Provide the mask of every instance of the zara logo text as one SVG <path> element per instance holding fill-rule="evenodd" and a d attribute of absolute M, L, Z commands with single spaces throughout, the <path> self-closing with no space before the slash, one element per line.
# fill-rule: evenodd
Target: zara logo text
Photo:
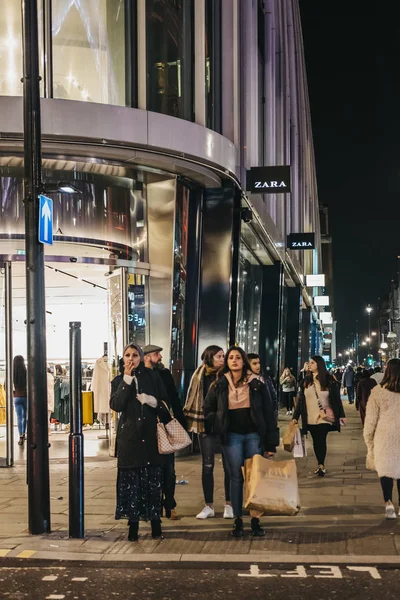
<path fill-rule="evenodd" d="M 287 184 L 283 181 L 280 182 L 276 181 L 268 181 L 270 182 L 264 181 L 265 182 L 260 181 L 256 181 L 255 184 L 255 188 L 259 189 L 266 188 L 286 188 Z"/>

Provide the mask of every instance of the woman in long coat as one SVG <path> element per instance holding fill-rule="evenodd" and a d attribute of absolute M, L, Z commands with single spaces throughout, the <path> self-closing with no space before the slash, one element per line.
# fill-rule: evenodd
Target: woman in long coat
<path fill-rule="evenodd" d="M 392 501 L 393 481 L 396 479 L 400 505 L 400 359 L 391 359 L 387 364 L 384 377 L 381 383 L 372 389 L 368 402 L 364 427 L 364 437 L 367 447 L 367 468 L 377 471 L 381 484 L 385 505 L 385 514 L 387 519 L 396 519 L 396 512 Z"/>
<path fill-rule="evenodd" d="M 124 373 L 113 380 L 110 408 L 120 414 L 116 440 L 116 452 L 118 464 L 116 519 L 127 518 L 129 522 L 129 541 L 138 541 L 139 520 L 151 520 L 152 538 L 161 538 L 162 467 L 166 458 L 159 454 L 157 440 L 157 420 L 166 423 L 171 419 L 170 413 L 163 402 L 166 398 L 166 393 L 160 378 L 150 369 L 144 368 L 142 350 L 136 344 L 128 344 L 123 353 Z"/>

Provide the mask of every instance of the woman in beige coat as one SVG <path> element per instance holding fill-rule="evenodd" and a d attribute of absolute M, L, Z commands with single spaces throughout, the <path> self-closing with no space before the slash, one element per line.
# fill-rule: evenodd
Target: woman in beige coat
<path fill-rule="evenodd" d="M 400 359 L 391 359 L 387 364 L 384 377 L 381 384 L 372 389 L 367 406 L 364 430 L 364 437 L 368 450 L 366 467 L 372 470 L 376 470 L 380 478 L 385 504 L 385 514 L 387 519 L 396 519 L 396 512 L 392 501 L 393 485 L 393 480 L 397 480 L 397 485 L 400 505 Z"/>

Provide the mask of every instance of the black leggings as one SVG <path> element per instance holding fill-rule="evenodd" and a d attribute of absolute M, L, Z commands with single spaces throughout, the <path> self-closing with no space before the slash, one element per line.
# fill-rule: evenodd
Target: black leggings
<path fill-rule="evenodd" d="M 203 433 L 198 435 L 199 444 L 202 457 L 202 483 L 204 496 L 206 504 L 213 504 L 214 498 L 214 469 L 215 455 L 217 440 L 215 436 Z M 224 477 L 225 499 L 228 503 L 230 500 L 230 480 L 229 473 L 223 450 L 221 449 L 223 467 L 224 471 Z"/>
<path fill-rule="evenodd" d="M 394 479 L 387 477 L 381 477 L 380 480 L 383 493 L 384 499 L 385 502 L 392 501 L 393 483 Z M 400 479 L 397 480 L 397 485 L 399 500 L 399 505 L 400 503 Z"/>
<path fill-rule="evenodd" d="M 318 464 L 324 465 L 327 451 L 327 435 L 331 430 L 331 426 L 328 424 L 321 424 L 319 425 L 308 425 L 308 429 L 311 434 L 313 441 L 313 445 Z"/>
<path fill-rule="evenodd" d="M 286 410 L 289 411 L 293 410 L 293 398 L 295 394 L 295 392 L 282 392 L 283 398 L 284 401 L 286 406 Z"/>

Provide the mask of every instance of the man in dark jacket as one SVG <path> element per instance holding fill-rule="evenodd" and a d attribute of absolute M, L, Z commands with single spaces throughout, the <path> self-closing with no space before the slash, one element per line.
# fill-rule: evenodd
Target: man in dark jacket
<path fill-rule="evenodd" d="M 161 380 L 166 390 L 168 404 L 173 413 L 175 418 L 185 427 L 185 418 L 183 413 L 182 406 L 171 372 L 162 364 L 162 355 L 163 347 L 151 344 L 143 347 L 144 361 L 145 366 L 153 371 Z M 176 479 L 175 466 L 175 458 L 173 453 L 166 456 L 166 462 L 164 466 L 164 478 L 163 501 L 166 517 L 175 520 L 179 519 L 176 509 L 175 492 Z"/>

